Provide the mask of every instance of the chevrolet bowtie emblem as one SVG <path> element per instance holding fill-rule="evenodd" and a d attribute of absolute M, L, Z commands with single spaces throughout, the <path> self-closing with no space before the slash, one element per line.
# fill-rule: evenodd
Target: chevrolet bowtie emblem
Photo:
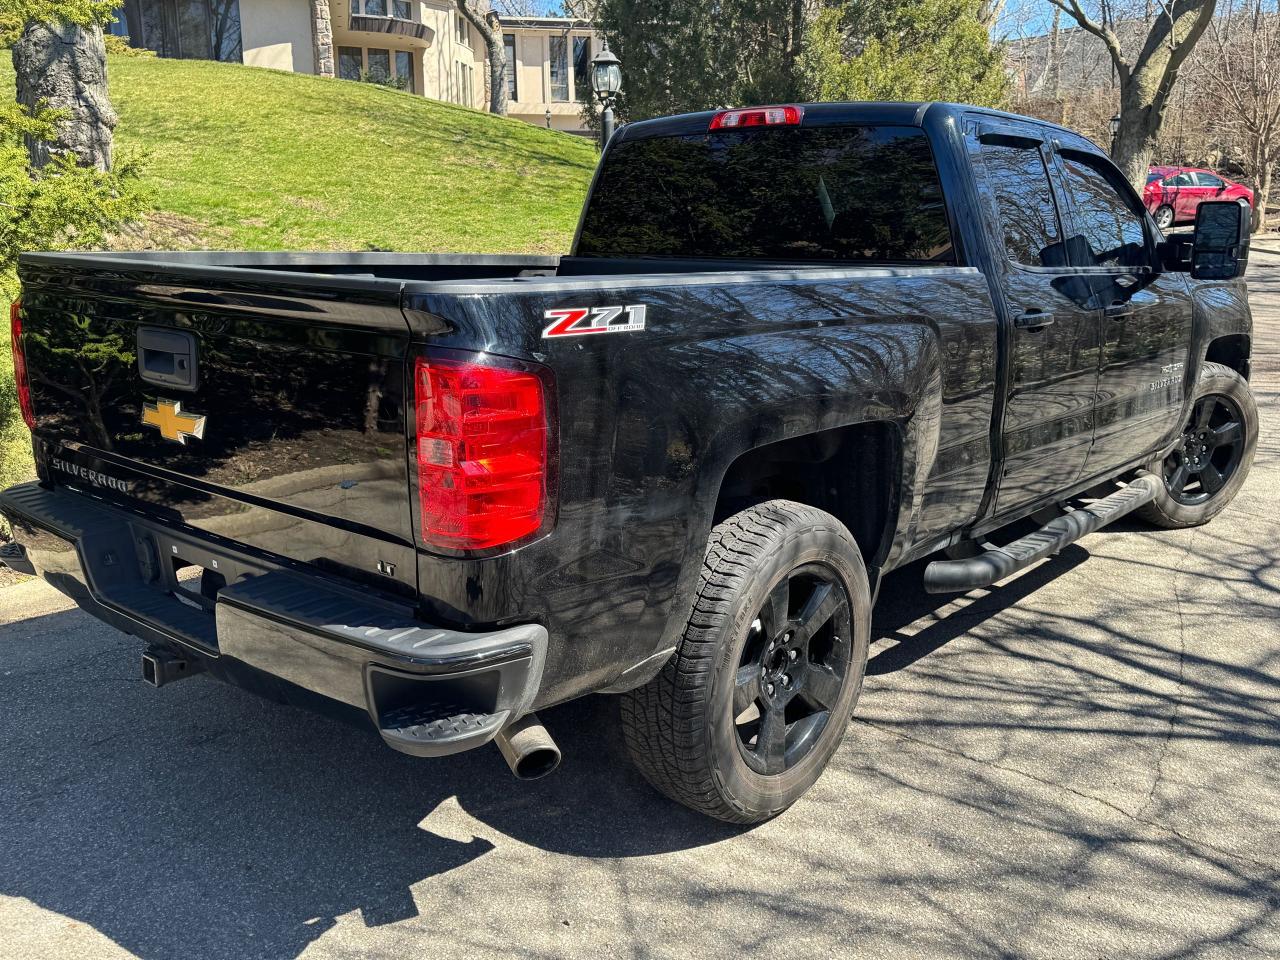
<path fill-rule="evenodd" d="M 203 438 L 206 417 L 182 411 L 180 402 L 160 400 L 156 403 L 143 403 L 142 423 L 147 426 L 155 427 L 165 439 L 185 445 L 187 437 Z"/>

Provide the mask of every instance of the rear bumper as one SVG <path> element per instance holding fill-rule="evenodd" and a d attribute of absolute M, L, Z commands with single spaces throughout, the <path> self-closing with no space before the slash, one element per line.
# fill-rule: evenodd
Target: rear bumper
<path fill-rule="evenodd" d="M 486 743 L 508 722 L 529 711 L 540 684 L 547 643 L 546 628 L 533 623 L 482 633 L 439 628 L 415 619 L 410 609 L 301 567 L 288 565 L 205 534 L 162 524 L 80 494 L 30 483 L 0 493 L 0 510 L 12 526 L 19 550 L 10 550 L 3 562 L 42 578 L 110 625 L 191 659 L 216 676 L 272 698 L 336 714 L 368 716 L 390 747 L 419 756 L 445 755 Z M 200 581 L 180 579 L 178 569 L 201 568 Z"/>

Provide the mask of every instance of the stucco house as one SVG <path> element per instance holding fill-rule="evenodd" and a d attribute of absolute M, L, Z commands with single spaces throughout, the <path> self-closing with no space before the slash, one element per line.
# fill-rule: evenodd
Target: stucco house
<path fill-rule="evenodd" d="M 164 57 L 234 61 L 249 65 L 354 80 L 370 77 L 389 78 L 412 93 L 487 110 L 485 43 L 451 0 L 328 0 L 125 0 L 110 30 Z M 598 49 L 598 39 L 587 22 L 566 18 L 512 18 L 501 21 L 509 65 L 507 78 L 510 116 L 563 130 L 582 132 L 581 112 L 587 64 Z"/>

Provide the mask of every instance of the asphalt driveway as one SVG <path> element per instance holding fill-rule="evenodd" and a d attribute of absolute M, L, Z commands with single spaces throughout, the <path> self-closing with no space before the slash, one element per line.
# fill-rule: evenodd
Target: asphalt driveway
<path fill-rule="evenodd" d="M 157 692 L 138 679 L 141 643 L 98 624 L 38 582 L 0 588 L 0 957 L 480 957 L 649 956 L 1158 958 L 1280 956 L 1280 275 L 1280 246 L 1254 252 L 1255 382 L 1265 428 L 1250 482 L 1231 509 L 1206 529 L 1157 533 L 1132 523 L 1099 532 L 1007 585 L 946 602 L 922 594 L 917 568 L 895 575 L 884 585 L 866 693 L 842 750 L 809 797 L 777 820 L 749 831 L 718 826 L 656 796 L 622 760 L 605 697 L 573 704 L 544 715 L 566 754 L 560 773 L 536 784 L 516 783 L 493 748 L 432 763 L 393 754 L 372 735 L 266 702 L 201 677 Z"/>

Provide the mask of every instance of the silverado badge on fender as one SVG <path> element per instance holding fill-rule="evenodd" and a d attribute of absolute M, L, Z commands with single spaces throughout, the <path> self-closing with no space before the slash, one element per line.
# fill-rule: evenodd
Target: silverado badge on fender
<path fill-rule="evenodd" d="M 588 308 L 572 308 L 545 310 L 545 318 L 552 321 L 543 331 L 542 338 L 639 331 L 645 328 L 646 305 L 631 305 Z"/>
<path fill-rule="evenodd" d="M 206 417 L 182 411 L 180 401 L 157 400 L 157 403 L 144 403 L 141 421 L 144 425 L 157 428 L 163 438 L 185 445 L 187 437 L 203 438 Z"/>

